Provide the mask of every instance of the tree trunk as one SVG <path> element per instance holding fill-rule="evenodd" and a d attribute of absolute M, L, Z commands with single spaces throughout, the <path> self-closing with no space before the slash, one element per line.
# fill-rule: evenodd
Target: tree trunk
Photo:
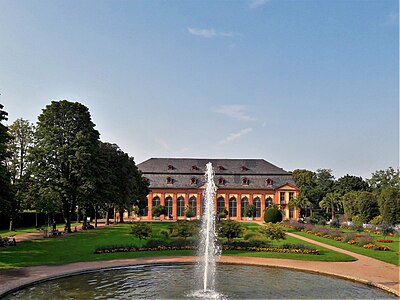
<path fill-rule="evenodd" d="M 114 208 L 114 216 L 113 221 L 114 219 L 114 224 L 118 223 L 117 222 L 116 217 L 116 208 Z"/>
<path fill-rule="evenodd" d="M 124 223 L 124 220 L 123 216 L 124 212 L 125 211 L 121 210 L 119 212 L 120 223 Z"/>
<path fill-rule="evenodd" d="M 106 225 L 109 225 L 109 212 L 107 208 L 106 213 Z"/>
<path fill-rule="evenodd" d="M 13 229 L 13 217 L 11 214 L 9 224 L 9 231 L 12 231 Z"/>
<path fill-rule="evenodd" d="M 98 224 L 97 213 L 97 205 L 94 206 L 95 216 L 95 227 L 96 229 Z"/>

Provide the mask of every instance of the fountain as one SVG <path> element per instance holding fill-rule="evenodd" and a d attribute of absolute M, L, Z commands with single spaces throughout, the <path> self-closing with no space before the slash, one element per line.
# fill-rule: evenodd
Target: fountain
<path fill-rule="evenodd" d="M 200 257 L 199 268 L 199 272 L 202 276 L 203 288 L 203 293 L 213 293 L 215 289 L 215 280 L 216 256 L 220 254 L 219 248 L 216 245 L 215 219 L 214 204 L 215 193 L 217 189 L 214 182 L 214 173 L 211 162 L 206 165 L 206 171 L 205 175 L 206 187 L 204 191 L 204 203 L 202 221 L 200 236 L 200 241 L 198 255 Z"/>

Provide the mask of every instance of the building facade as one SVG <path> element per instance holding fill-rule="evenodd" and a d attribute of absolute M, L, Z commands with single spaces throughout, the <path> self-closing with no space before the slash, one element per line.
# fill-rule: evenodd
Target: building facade
<path fill-rule="evenodd" d="M 298 196 L 299 189 L 295 184 L 290 173 L 262 159 L 201 159 L 179 158 L 151 158 L 138 165 L 139 169 L 150 184 L 150 192 L 147 197 L 147 207 L 142 211 L 143 219 L 153 219 L 152 212 L 152 207 L 159 205 L 164 205 L 168 213 L 159 217 L 163 219 L 170 219 L 175 220 L 186 219 L 185 210 L 189 207 L 195 212 L 195 216 L 199 219 L 202 213 L 202 205 L 205 180 L 204 174 L 207 162 L 211 162 L 215 173 L 214 180 L 217 187 L 215 199 L 215 211 L 218 213 L 224 210 L 228 211 L 227 219 L 240 220 L 247 220 L 245 213 L 246 205 L 253 204 L 256 209 L 254 220 L 263 220 L 265 209 L 274 204 L 278 205 L 284 213 L 284 219 L 292 219 L 297 220 L 299 216 L 299 209 L 290 207 L 289 202 Z"/>

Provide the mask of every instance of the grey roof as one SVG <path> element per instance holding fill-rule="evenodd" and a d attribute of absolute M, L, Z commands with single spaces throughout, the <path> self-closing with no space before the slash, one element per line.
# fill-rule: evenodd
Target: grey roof
<path fill-rule="evenodd" d="M 200 159 L 178 158 L 152 158 L 138 165 L 138 167 L 142 172 L 144 177 L 148 178 L 150 184 L 150 188 L 155 188 L 196 189 L 201 187 L 204 183 L 204 179 L 205 165 L 210 161 L 213 165 L 215 175 L 214 179 L 216 184 L 219 188 L 234 189 L 268 189 L 272 190 L 278 187 L 288 183 L 295 186 L 295 184 L 290 173 L 262 159 Z M 249 185 L 243 184 L 243 178 L 249 179 Z M 168 176 L 173 180 L 172 184 L 167 182 Z M 266 179 L 272 179 L 272 184 L 267 184 Z M 224 184 L 219 184 L 220 177 L 224 180 Z M 192 183 L 192 178 L 196 179 L 197 183 Z"/>

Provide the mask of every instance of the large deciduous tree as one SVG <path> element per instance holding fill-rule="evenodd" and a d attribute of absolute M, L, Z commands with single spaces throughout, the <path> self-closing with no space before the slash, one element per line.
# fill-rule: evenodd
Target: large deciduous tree
<path fill-rule="evenodd" d="M 3 110 L 4 105 L 0 104 L 0 215 L 8 216 L 13 205 L 14 197 L 10 179 L 10 174 L 7 168 L 6 161 L 9 155 L 7 148 L 8 143 L 11 138 L 8 132 L 8 127 L 1 123 L 7 120 L 8 113 Z"/>
<path fill-rule="evenodd" d="M 400 188 L 391 186 L 385 186 L 381 191 L 378 196 L 379 209 L 384 222 L 392 225 L 400 223 Z"/>
<path fill-rule="evenodd" d="M 32 152 L 34 158 L 32 166 L 32 172 L 36 181 L 39 185 L 38 192 L 39 197 L 48 198 L 55 202 L 62 204 L 62 210 L 65 222 L 65 232 L 71 232 L 71 215 L 75 211 L 76 205 L 88 197 L 88 191 L 93 185 L 93 167 L 94 157 L 97 150 L 99 139 L 99 135 L 98 131 L 94 129 L 95 125 L 92 121 L 88 108 L 80 103 L 63 100 L 59 101 L 54 101 L 45 108 L 39 117 L 35 134 L 35 145 Z"/>
<path fill-rule="evenodd" d="M 387 168 L 389 169 L 383 170 L 377 170 L 376 172 L 372 173 L 372 177 L 368 181 L 372 188 L 372 189 L 377 190 L 381 190 L 382 188 L 390 186 L 391 187 L 395 187 L 400 188 L 400 176 L 399 169 L 395 169 L 391 167 Z"/>
<path fill-rule="evenodd" d="M 18 212 L 24 208 L 30 208 L 30 186 L 31 182 L 28 170 L 30 162 L 29 157 L 30 151 L 33 145 L 34 137 L 34 126 L 27 120 L 20 118 L 13 122 L 9 127 L 9 133 L 12 137 L 9 141 L 8 148 L 10 155 L 7 161 L 7 166 L 11 175 L 11 182 L 15 191 L 15 200 L 10 215 L 10 231 L 14 228 L 16 222 L 13 222 L 16 218 Z"/>
<path fill-rule="evenodd" d="M 352 176 L 348 174 L 344 176 L 339 178 L 335 183 L 333 188 L 335 192 L 340 193 L 338 194 L 343 195 L 351 191 L 369 191 L 369 186 L 367 182 L 362 179 L 362 177 Z"/>

